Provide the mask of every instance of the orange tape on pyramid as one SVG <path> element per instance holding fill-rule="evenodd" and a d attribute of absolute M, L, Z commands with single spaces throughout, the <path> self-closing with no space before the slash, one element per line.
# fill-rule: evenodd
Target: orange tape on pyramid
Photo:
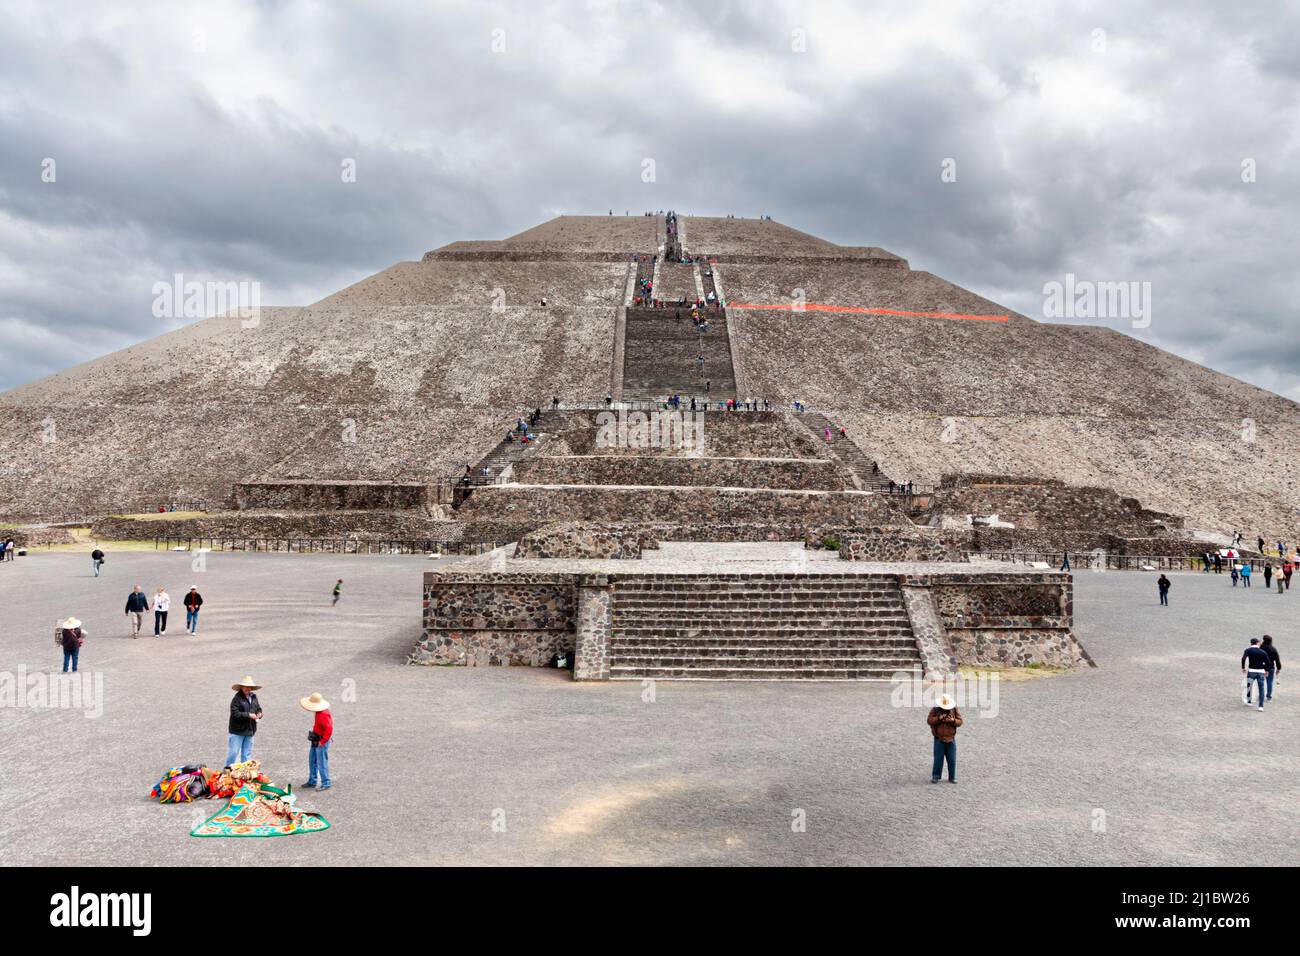
<path fill-rule="evenodd" d="M 1008 315 L 989 315 L 942 312 L 910 311 L 881 308 L 855 307 L 816 303 L 806 303 L 800 311 L 811 311 L 868 314 L 953 319 L 977 321 L 1006 322 L 1010 320 Z M 733 309 L 797 311 L 793 304 L 756 304 L 728 302 L 726 308 Z"/>

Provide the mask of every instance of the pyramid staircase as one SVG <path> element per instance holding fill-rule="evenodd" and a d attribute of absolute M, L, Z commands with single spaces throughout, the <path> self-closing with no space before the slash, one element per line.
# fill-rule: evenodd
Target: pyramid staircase
<path fill-rule="evenodd" d="M 804 412 L 796 416 L 814 435 L 817 439 L 828 447 L 854 477 L 856 486 L 864 490 L 889 492 L 892 478 L 877 467 L 877 461 L 867 454 L 852 440 L 840 434 L 837 426 L 820 413 Z M 826 443 L 825 434 L 830 429 L 831 440 Z"/>
<path fill-rule="evenodd" d="M 770 576 L 651 575 L 619 581 L 615 587 L 611 648 L 611 679 L 734 680 L 888 680 L 899 671 L 908 671 L 921 664 L 898 580 L 888 575 L 788 575 Z"/>
<path fill-rule="evenodd" d="M 708 332 L 699 333 L 690 318 L 690 307 L 666 306 L 662 308 L 627 308 L 624 353 L 623 399 L 630 401 L 661 401 L 666 395 L 677 394 L 716 401 L 736 398 L 736 387 L 726 314 L 720 309 L 708 311 Z M 705 357 L 702 370 L 697 359 Z M 680 310 L 681 320 L 674 318 Z"/>

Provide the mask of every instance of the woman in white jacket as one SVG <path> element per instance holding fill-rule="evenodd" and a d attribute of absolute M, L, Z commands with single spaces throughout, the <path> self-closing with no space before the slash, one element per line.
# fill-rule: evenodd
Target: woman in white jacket
<path fill-rule="evenodd" d="M 164 588 L 160 586 L 157 590 L 152 605 L 155 616 L 155 637 L 158 638 L 166 629 L 170 598 Z"/>

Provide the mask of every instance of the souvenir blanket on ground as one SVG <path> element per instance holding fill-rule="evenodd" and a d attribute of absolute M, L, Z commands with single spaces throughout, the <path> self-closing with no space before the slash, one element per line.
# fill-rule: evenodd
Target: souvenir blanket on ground
<path fill-rule="evenodd" d="M 331 826 L 320 814 L 295 808 L 295 797 L 276 787 L 263 783 L 245 783 L 220 811 L 190 832 L 193 837 L 275 837 L 323 831 Z"/>

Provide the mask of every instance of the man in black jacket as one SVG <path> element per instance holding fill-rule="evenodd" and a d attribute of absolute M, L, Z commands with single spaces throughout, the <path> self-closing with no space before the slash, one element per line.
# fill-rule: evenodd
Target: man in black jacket
<path fill-rule="evenodd" d="M 144 595 L 140 586 L 136 585 L 133 590 L 128 596 L 126 603 L 125 612 L 131 621 L 133 631 L 132 635 L 133 639 L 138 638 L 143 622 L 143 615 L 148 609 L 148 598 Z"/>
<path fill-rule="evenodd" d="M 252 759 L 253 739 L 256 732 L 258 722 L 262 717 L 262 711 L 255 692 L 262 687 L 256 684 L 251 676 L 245 675 L 241 680 L 232 685 L 232 689 L 236 692 L 231 702 L 230 709 L 228 745 L 225 767 Z"/>
<path fill-rule="evenodd" d="M 104 562 L 105 558 L 104 552 L 100 548 L 95 548 L 91 553 L 93 571 L 95 577 L 99 577 L 101 568 Z"/>

